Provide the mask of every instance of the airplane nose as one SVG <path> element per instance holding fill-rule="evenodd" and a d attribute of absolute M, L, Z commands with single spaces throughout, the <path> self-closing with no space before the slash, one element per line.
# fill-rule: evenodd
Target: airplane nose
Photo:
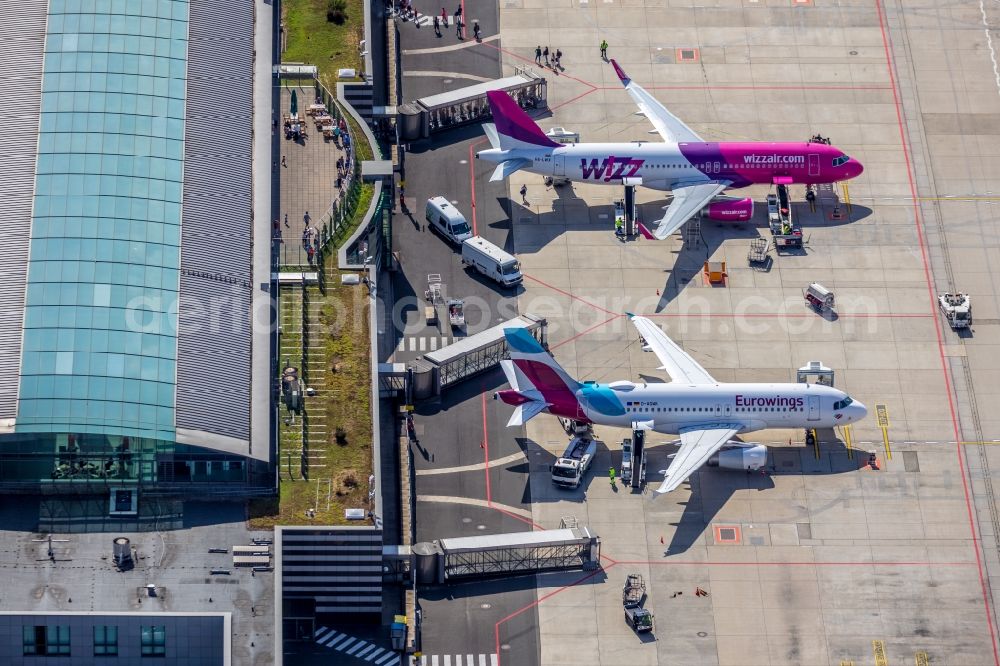
<path fill-rule="evenodd" d="M 866 406 L 858 401 L 855 400 L 852 404 L 851 407 L 853 413 L 852 416 L 852 421 L 859 421 L 863 419 L 867 416 L 868 410 Z"/>
<path fill-rule="evenodd" d="M 860 175 L 864 171 L 864 167 L 857 159 L 851 158 L 846 165 L 848 168 L 847 170 L 849 178 L 854 178 Z"/>

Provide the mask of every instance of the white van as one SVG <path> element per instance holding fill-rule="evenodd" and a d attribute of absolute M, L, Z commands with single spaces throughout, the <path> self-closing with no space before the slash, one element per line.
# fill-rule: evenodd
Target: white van
<path fill-rule="evenodd" d="M 425 214 L 428 225 L 442 235 L 450 242 L 459 244 L 472 237 L 471 228 L 462 214 L 446 199 L 442 196 L 437 196 L 427 200 Z"/>
<path fill-rule="evenodd" d="M 515 257 L 482 237 L 474 236 L 464 241 L 462 245 L 462 264 L 473 267 L 481 273 L 507 287 L 520 283 L 522 279 L 519 263 Z"/>

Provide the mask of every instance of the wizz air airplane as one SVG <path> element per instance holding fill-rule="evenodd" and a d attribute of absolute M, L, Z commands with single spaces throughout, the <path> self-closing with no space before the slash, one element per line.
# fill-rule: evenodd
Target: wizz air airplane
<path fill-rule="evenodd" d="M 635 82 L 612 60 L 615 71 L 644 116 L 650 120 L 663 142 L 587 143 L 565 145 L 553 142 L 503 90 L 487 92 L 494 123 L 482 125 L 492 147 L 477 153 L 477 158 L 498 163 L 490 181 L 499 181 L 522 169 L 542 175 L 565 178 L 577 182 L 616 185 L 639 185 L 656 190 L 672 191 L 673 199 L 651 236 L 663 240 L 704 209 L 707 218 L 725 221 L 747 221 L 753 214 L 753 199 L 718 198 L 725 190 L 742 188 L 754 184 L 825 184 L 852 179 L 863 172 L 862 164 L 830 144 L 809 142 L 706 142 Z"/>
<path fill-rule="evenodd" d="M 720 383 L 649 319 L 628 314 L 649 349 L 656 355 L 672 379 L 670 383 L 637 383 L 622 380 L 605 384 L 575 381 L 525 329 L 513 328 L 504 331 L 512 359 L 500 362 L 511 388 L 495 393 L 494 397 L 516 408 L 507 426 L 520 426 L 542 411 L 581 422 L 680 435 L 680 445 L 656 494 L 671 492 L 705 463 L 731 469 L 756 470 L 766 464 L 767 447 L 729 440 L 736 435 L 769 428 L 828 428 L 860 421 L 868 414 L 865 406 L 842 391 L 824 385 L 800 383 Z"/>

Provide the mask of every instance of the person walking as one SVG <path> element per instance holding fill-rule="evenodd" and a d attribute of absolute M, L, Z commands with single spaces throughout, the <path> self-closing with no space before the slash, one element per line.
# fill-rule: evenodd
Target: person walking
<path fill-rule="evenodd" d="M 311 217 L 308 211 L 306 211 L 303 216 L 304 223 L 307 228 L 310 225 Z"/>
<path fill-rule="evenodd" d="M 542 50 L 540 45 L 536 46 L 535 55 L 535 63 L 541 65 Z"/>
<path fill-rule="evenodd" d="M 283 155 L 281 159 L 281 163 L 282 167 L 287 168 L 287 163 L 286 156 Z"/>
<path fill-rule="evenodd" d="M 550 51 L 548 46 L 546 46 L 543 50 L 544 63 L 546 67 L 550 67 L 549 55 Z"/>
<path fill-rule="evenodd" d="M 433 19 L 433 28 L 436 36 L 441 37 L 440 22 L 439 18 L 436 15 Z"/>
<path fill-rule="evenodd" d="M 561 50 L 557 48 L 555 52 L 555 66 L 561 69 L 561 60 L 562 54 Z"/>
<path fill-rule="evenodd" d="M 448 23 L 448 16 L 445 8 L 443 7 L 442 6 L 441 13 L 441 22 L 442 26 L 446 27 Z"/>
<path fill-rule="evenodd" d="M 463 24 L 460 17 L 456 17 L 456 35 L 459 39 L 463 38 L 462 30 Z"/>
<path fill-rule="evenodd" d="M 527 187 L 524 183 L 520 189 L 520 194 L 522 198 L 522 201 L 525 206 L 530 205 L 526 197 L 527 193 Z"/>
<path fill-rule="evenodd" d="M 284 214 L 284 224 L 286 228 L 290 228 L 290 225 L 288 220 L 288 216 L 287 212 L 285 213 Z"/>
<path fill-rule="evenodd" d="M 606 61 L 608 60 L 607 51 L 609 45 L 606 40 L 602 39 L 600 46 L 600 50 L 601 58 Z"/>
<path fill-rule="evenodd" d="M 478 20 L 474 20 L 473 27 L 474 38 L 477 42 L 481 40 L 481 30 L 480 25 Z"/>
<path fill-rule="evenodd" d="M 608 473 L 611 487 L 614 488 L 616 484 L 616 476 L 615 469 L 612 467 L 610 467 Z"/>

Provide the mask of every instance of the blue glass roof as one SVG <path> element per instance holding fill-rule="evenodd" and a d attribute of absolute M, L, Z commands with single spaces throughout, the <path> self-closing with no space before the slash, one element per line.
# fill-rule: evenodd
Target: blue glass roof
<path fill-rule="evenodd" d="M 187 0 L 50 0 L 45 51 L 39 145 L 33 210 L 25 322 L 16 431 L 21 432 L 82 432 L 137 435 L 169 440 L 174 439 L 178 286 L 189 7 Z"/>

